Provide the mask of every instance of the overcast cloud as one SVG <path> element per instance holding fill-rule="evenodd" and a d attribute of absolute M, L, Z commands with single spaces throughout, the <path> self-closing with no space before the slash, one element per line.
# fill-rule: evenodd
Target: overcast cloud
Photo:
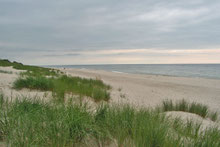
<path fill-rule="evenodd" d="M 57 64 L 81 64 L 144 63 L 220 63 L 220 1 L 218 0 L 122 0 L 77 0 L 79 1 L 70 0 L 0 0 L 0 58 L 5 58 L 22 62 L 28 64 L 48 65 Z"/>

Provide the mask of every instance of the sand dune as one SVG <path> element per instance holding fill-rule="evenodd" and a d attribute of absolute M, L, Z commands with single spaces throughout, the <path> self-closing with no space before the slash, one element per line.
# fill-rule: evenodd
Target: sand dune
<path fill-rule="evenodd" d="M 11 67 L 0 67 L 1 72 L 2 71 L 6 71 L 9 73 L 1 73 L 0 71 L 0 92 L 1 92 L 7 97 L 13 100 L 18 97 L 19 97 L 34 98 L 36 97 L 41 98 L 49 97 L 49 92 L 43 92 L 35 90 L 24 89 L 20 90 L 19 91 L 12 88 L 14 80 L 15 81 L 18 77 L 19 79 L 19 75 L 21 72 L 25 72 L 22 70 L 18 70 L 14 69 Z"/>
<path fill-rule="evenodd" d="M 194 101 L 208 105 L 210 109 L 215 110 L 220 112 L 220 80 L 212 79 L 195 78 L 177 77 L 165 76 L 151 75 L 147 75 L 131 74 L 110 72 L 99 70 L 77 69 L 61 69 L 69 75 L 73 76 L 77 76 L 89 78 L 95 78 L 102 79 L 106 83 L 112 85 L 111 96 L 111 102 L 123 102 L 135 104 L 141 106 L 154 106 L 159 104 L 165 99 L 180 100 L 184 98 L 189 101 Z M 23 71 L 16 70 L 11 67 L 0 67 L 0 70 L 12 72 L 13 73 L 0 73 L 0 90 L 7 94 L 9 97 L 12 92 L 14 95 L 19 94 L 23 95 L 27 94 L 36 95 L 42 92 L 36 91 L 25 90 L 18 91 L 11 89 L 13 81 L 19 77 L 19 73 Z"/>
<path fill-rule="evenodd" d="M 146 107 L 150 106 L 153 107 L 159 105 L 163 100 L 167 99 L 171 99 L 175 101 L 181 100 L 183 98 L 190 102 L 194 101 L 209 106 L 209 109 L 213 111 L 218 111 L 218 114 L 220 114 L 220 80 L 197 78 L 175 77 L 166 76 L 150 75 L 131 74 L 110 72 L 99 70 L 77 69 L 60 69 L 65 73 L 72 76 L 77 76 L 89 78 L 95 78 L 102 79 L 106 83 L 112 86 L 110 103 L 128 103 L 142 107 Z M 14 81 L 18 78 L 21 71 L 16 70 L 10 67 L 0 67 L 0 70 L 5 71 L 12 72 L 10 73 L 0 73 L 0 89 L 6 96 L 10 98 L 14 98 L 18 96 L 24 96 L 32 98 L 37 96 L 43 98 L 49 97 L 47 93 L 45 97 L 45 92 L 42 92 L 34 90 L 23 89 L 18 91 L 11 88 Z M 204 120 L 197 115 L 184 112 L 166 112 L 170 115 L 176 117 L 176 116 L 180 117 L 184 119 L 193 118 L 201 121 L 204 126 L 212 126 L 213 124 L 211 120 Z"/>

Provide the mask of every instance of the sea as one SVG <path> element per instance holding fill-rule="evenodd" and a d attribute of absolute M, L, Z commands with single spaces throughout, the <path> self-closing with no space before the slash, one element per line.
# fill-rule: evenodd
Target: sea
<path fill-rule="evenodd" d="M 163 75 L 167 76 L 188 77 L 194 77 L 205 78 L 216 79 L 220 79 L 220 64 L 111 64 L 103 65 L 105 64 L 101 65 L 62 65 L 50 66 L 48 67 L 65 68 L 88 69 L 98 70 L 102 70 L 119 73 L 125 73 L 140 74 Z"/>

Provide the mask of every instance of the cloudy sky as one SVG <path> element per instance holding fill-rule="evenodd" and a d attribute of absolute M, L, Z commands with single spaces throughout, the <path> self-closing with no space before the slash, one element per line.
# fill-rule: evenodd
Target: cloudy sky
<path fill-rule="evenodd" d="M 119 0 L 24 0 L 0 0 L 0 58 L 5 58 L 22 62 L 26 64 L 47 65 L 78 64 L 133 64 L 142 63 L 146 64 L 165 63 L 220 63 L 220 0 Z"/>

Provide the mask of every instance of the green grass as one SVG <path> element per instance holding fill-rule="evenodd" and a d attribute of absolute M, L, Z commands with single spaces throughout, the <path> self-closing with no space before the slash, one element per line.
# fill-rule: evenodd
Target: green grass
<path fill-rule="evenodd" d="M 211 112 L 209 113 L 209 117 L 212 121 L 216 121 L 218 118 L 218 113 L 216 112 Z"/>
<path fill-rule="evenodd" d="M 87 104 L 81 104 L 64 103 L 65 94 L 76 94 L 80 96 L 87 96 L 91 97 L 96 101 L 105 100 L 109 100 L 110 96 L 108 91 L 111 87 L 103 83 L 101 80 L 85 79 L 77 77 L 69 77 L 61 74 L 48 68 L 44 68 L 32 66 L 28 66 L 15 62 L 10 62 L 6 60 L 0 60 L 0 66 L 12 66 L 17 69 L 28 70 L 14 84 L 14 88 L 19 89 L 26 88 L 47 91 L 52 91 L 54 99 L 59 99 L 56 102 L 52 101 L 47 103 L 41 100 L 20 97 L 13 102 L 9 102 L 7 98 L 0 93 L 0 141 L 4 142 L 9 146 L 98 146 L 110 146 L 112 145 L 121 147 L 124 146 L 149 147 L 153 146 L 162 147 L 188 146 L 203 147 L 209 146 L 216 147 L 220 146 L 220 131 L 216 128 L 208 128 L 201 132 L 200 130 L 201 124 L 189 120 L 187 123 L 179 119 L 172 119 L 166 116 L 159 111 L 144 108 L 137 109 L 129 105 L 104 105 L 100 104 L 97 109 L 92 111 Z M 184 111 L 198 114 L 203 117 L 208 117 L 213 120 L 217 120 L 217 113 L 209 112 L 207 106 L 195 103 L 190 104 L 184 100 L 176 103 L 168 100 L 163 102 L 162 107 L 162 111 Z"/>
<path fill-rule="evenodd" d="M 163 101 L 162 107 L 162 111 L 181 111 L 193 113 L 199 115 L 204 118 L 208 117 L 209 118 L 214 121 L 218 120 L 217 119 L 217 112 L 209 112 L 208 110 L 208 106 L 202 104 L 196 103 L 195 102 L 191 103 L 188 102 L 183 99 L 184 100 L 178 101 L 175 103 L 171 100 L 167 100 Z"/>
<path fill-rule="evenodd" d="M 111 87 L 108 85 L 104 84 L 101 80 L 87 79 L 76 77 L 69 77 L 65 75 L 61 72 L 57 70 L 35 66 L 24 65 L 21 63 L 15 62 L 11 62 L 8 60 L 0 60 L 0 66 L 11 66 L 16 69 L 22 70 L 26 70 L 26 72 L 21 73 L 21 77 L 16 80 L 13 84 L 14 88 L 19 90 L 23 88 L 33 89 L 45 91 L 52 91 L 55 98 L 60 101 L 64 101 L 66 93 L 67 94 L 75 94 L 81 96 L 79 97 L 87 96 L 92 98 L 96 101 L 100 101 L 103 100 L 108 101 L 110 98 L 110 94 L 108 91 Z"/>
<path fill-rule="evenodd" d="M 140 109 L 138 110 L 129 105 L 115 105 L 111 106 L 107 105 L 100 105 L 96 111 L 90 111 L 89 107 L 85 104 L 81 105 L 76 104 L 50 103 L 46 103 L 37 99 L 33 100 L 25 98 L 20 98 L 12 102 L 5 101 L 4 95 L 0 95 L 0 139 L 8 145 L 13 146 L 98 146 L 108 146 L 114 144 L 117 146 L 136 146 L 140 147 L 153 146 L 163 147 L 178 146 L 206 146 L 219 147 L 220 131 L 215 128 L 210 128 L 202 132 L 199 131 L 201 125 L 190 121 L 185 124 L 180 119 L 172 120 L 157 112 L 149 109 Z"/>
<path fill-rule="evenodd" d="M 0 73 L 11 74 L 13 73 L 10 71 L 0 70 Z"/>
<path fill-rule="evenodd" d="M 194 103 L 191 104 L 188 109 L 189 109 L 189 112 L 197 114 L 203 117 L 204 119 L 208 114 L 208 107 L 206 105 L 200 104 L 194 102 Z"/>
<path fill-rule="evenodd" d="M 108 91 L 110 88 L 110 86 L 103 83 L 101 80 L 87 79 L 82 78 L 78 77 L 69 77 L 64 75 L 59 77 L 53 78 L 48 78 L 41 76 L 34 77 L 30 76 L 28 76 L 24 78 L 20 78 L 15 81 L 13 87 L 16 89 L 20 89 L 25 88 L 41 90 L 46 91 L 51 91 L 53 92 L 55 97 L 60 100 L 63 101 L 65 97 L 65 94 L 74 94 L 82 96 L 87 96 L 92 98 L 96 101 L 100 101 L 103 100 L 108 101 L 110 98 L 110 94 Z"/>
<path fill-rule="evenodd" d="M 79 95 L 80 97 L 85 96 L 91 97 L 92 98 L 96 101 L 104 100 L 107 101 L 110 99 L 110 94 L 108 91 L 111 87 L 108 85 L 104 84 L 101 80 L 95 79 L 87 79 L 78 77 L 74 77 L 62 76 L 61 77 L 53 79 L 52 80 L 54 84 L 53 92 L 56 94 L 54 95 L 60 99 L 63 99 L 65 95 L 65 93 L 71 93 Z"/>
<path fill-rule="evenodd" d="M 48 91 L 53 89 L 53 84 L 52 80 L 49 79 L 41 76 L 36 77 L 32 77 L 28 76 L 29 77 L 21 78 L 20 78 L 15 81 L 13 85 L 13 88 L 20 90 L 20 89 L 25 88 L 34 89 Z"/>
<path fill-rule="evenodd" d="M 91 134 L 95 134 L 96 132 L 92 122 L 92 115 L 86 111 L 84 107 L 80 107 L 76 105 L 72 106 L 67 106 L 61 105 L 52 107 L 47 104 L 36 100 L 32 101 L 25 99 L 20 101 L 18 100 L 11 104 L 7 104 L 8 109 L 5 108 L 3 115 L 1 115 L 1 120 L 0 128 L 2 131 L 1 135 L 2 141 L 5 141 L 12 146 L 72 146 L 78 143 L 83 143 L 87 136 Z"/>
<path fill-rule="evenodd" d="M 56 76 L 58 75 L 58 71 L 53 69 L 41 67 L 36 66 L 24 65 L 22 63 L 14 62 L 16 61 L 12 62 L 11 62 L 8 60 L 4 59 L 0 59 L 0 66 L 6 67 L 11 66 L 16 69 L 21 70 L 26 70 L 26 72 L 22 73 L 22 75 L 37 76 L 41 75 L 42 76 Z"/>

